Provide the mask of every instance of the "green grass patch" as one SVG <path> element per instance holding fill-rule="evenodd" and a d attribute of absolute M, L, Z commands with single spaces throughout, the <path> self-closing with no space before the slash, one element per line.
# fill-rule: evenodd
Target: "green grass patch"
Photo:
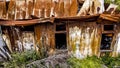
<path fill-rule="evenodd" d="M 102 62 L 95 56 L 91 56 L 93 57 L 88 57 L 84 59 L 78 59 L 74 57 L 73 57 L 69 59 L 68 58 L 68 63 L 71 67 L 72 68 L 103 68 L 101 67 L 102 65 L 101 66 Z"/>
<path fill-rule="evenodd" d="M 120 56 L 116 57 L 106 56 L 104 56 L 100 58 L 103 63 L 109 68 L 114 68 L 114 66 L 120 66 Z"/>
<path fill-rule="evenodd" d="M 12 59 L 9 61 L 3 63 L 4 67 L 5 68 L 25 68 L 25 65 L 33 61 L 40 59 L 39 55 L 34 51 L 24 51 L 26 52 L 18 53 L 13 53 L 12 55 Z"/>

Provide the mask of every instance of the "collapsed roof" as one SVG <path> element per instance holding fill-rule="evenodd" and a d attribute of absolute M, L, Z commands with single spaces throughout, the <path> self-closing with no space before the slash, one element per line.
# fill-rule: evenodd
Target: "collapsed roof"
<path fill-rule="evenodd" d="M 9 20 L 28 19 L 34 19 L 31 16 L 31 15 L 38 18 L 43 18 L 58 17 L 71 17 L 78 16 L 89 15 L 87 14 L 92 15 L 102 13 L 104 12 L 104 0 L 3 0 L 1 1 L 0 2 L 0 10 L 1 8 L 0 14 L 0 18 L 3 19 Z M 81 6 L 78 4 L 83 3 L 83 5 Z M 114 8 L 116 8 L 115 4 L 113 7 Z"/>

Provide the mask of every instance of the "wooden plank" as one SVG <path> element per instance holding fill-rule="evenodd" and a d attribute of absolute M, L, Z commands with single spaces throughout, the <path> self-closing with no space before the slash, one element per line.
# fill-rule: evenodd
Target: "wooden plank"
<path fill-rule="evenodd" d="M 49 43 L 50 50 L 51 49 L 55 49 L 55 33 L 54 32 L 55 28 L 53 24 L 47 24 L 47 32 Z"/>
<path fill-rule="evenodd" d="M 100 18 L 112 21 L 118 23 L 120 21 L 119 18 L 120 17 L 109 15 L 111 14 L 101 14 L 99 18 Z"/>
<path fill-rule="evenodd" d="M 55 33 L 59 34 L 60 33 L 66 33 L 68 31 L 56 31 Z"/>

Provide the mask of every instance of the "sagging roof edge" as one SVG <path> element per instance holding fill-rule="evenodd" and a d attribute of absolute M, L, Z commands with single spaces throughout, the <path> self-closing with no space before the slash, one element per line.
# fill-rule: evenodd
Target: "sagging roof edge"
<path fill-rule="evenodd" d="M 68 17 L 58 17 L 44 18 L 36 19 L 22 20 L 8 20 L 0 19 L 0 25 L 7 26 L 27 26 L 37 24 L 44 23 L 48 22 L 53 23 L 57 20 L 64 21 L 62 20 L 67 21 L 75 20 L 76 21 L 77 20 L 82 21 L 87 19 L 96 18 L 98 18 L 95 20 L 97 21 L 97 19 L 105 19 L 111 21 L 116 22 L 120 22 L 120 16 L 113 16 L 109 14 L 95 14 L 97 15 L 92 15 L 82 16 Z"/>
<path fill-rule="evenodd" d="M 51 17 L 51 19 L 49 18 L 39 18 L 41 19 L 36 19 L 22 20 L 0 20 L 0 25 L 5 26 L 27 26 L 36 24 L 40 23 L 51 22 L 52 24 L 53 21 Z"/>

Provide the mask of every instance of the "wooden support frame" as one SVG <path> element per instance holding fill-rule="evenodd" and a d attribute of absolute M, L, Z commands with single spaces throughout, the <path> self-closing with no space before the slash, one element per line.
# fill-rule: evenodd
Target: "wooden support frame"
<path fill-rule="evenodd" d="M 116 24 L 114 23 L 109 23 L 110 21 L 103 21 L 105 22 L 100 24 L 101 26 L 101 37 L 103 33 L 104 34 L 108 34 L 106 33 L 110 34 L 108 33 L 113 34 L 112 39 L 110 46 L 110 50 L 101 50 L 100 48 L 100 56 L 104 53 L 108 52 L 111 53 L 115 50 L 114 49 L 113 46 L 114 48 L 113 44 L 115 36 L 116 30 Z M 107 25 L 113 25 L 113 30 L 104 30 L 104 26 Z M 100 45 L 101 47 L 101 42 Z M 102 41 L 102 38 L 101 39 Z M 107 23 L 107 22 L 108 22 L 108 23 Z"/>
<path fill-rule="evenodd" d="M 54 34 L 62 34 L 60 33 L 65 34 L 66 34 L 66 50 L 68 47 L 68 23 L 65 21 L 60 21 L 55 23 L 54 24 Z M 65 26 L 65 30 L 62 30 L 56 31 L 57 26 L 55 25 L 61 25 L 64 24 Z M 56 38 L 55 39 L 56 41 Z M 56 42 L 55 41 L 55 43 L 56 43 Z"/>

